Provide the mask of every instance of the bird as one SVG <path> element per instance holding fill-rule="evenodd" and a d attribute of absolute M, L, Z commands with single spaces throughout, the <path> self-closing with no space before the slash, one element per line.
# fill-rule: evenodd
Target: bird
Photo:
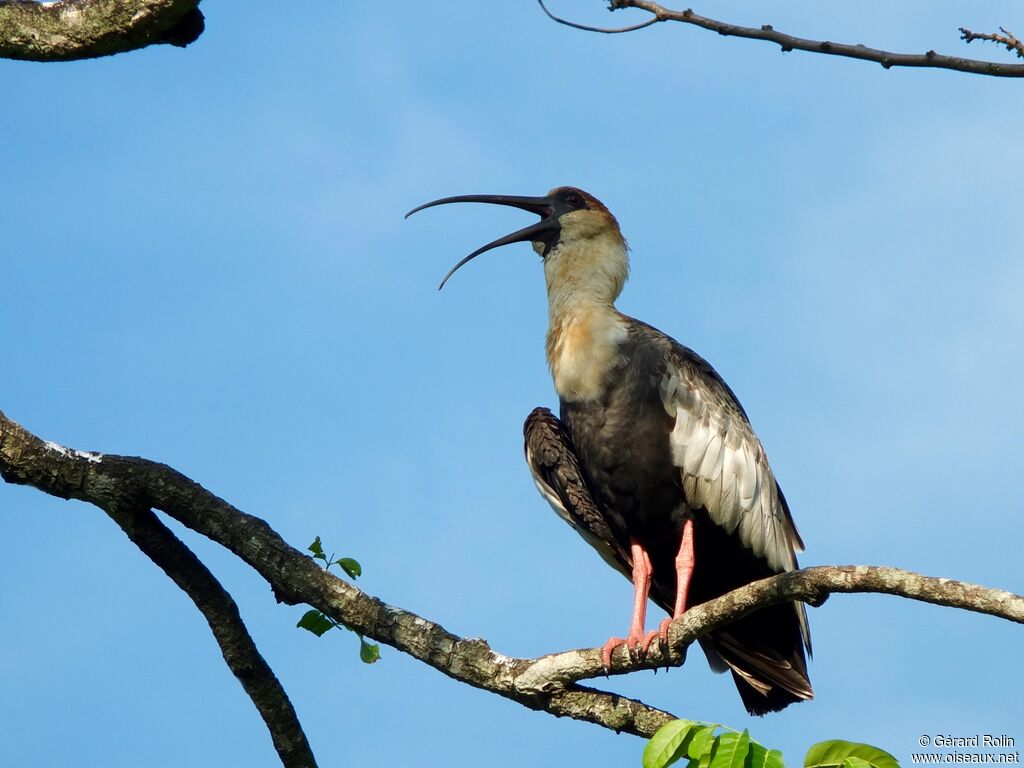
<path fill-rule="evenodd" d="M 631 656 L 647 654 L 654 639 L 667 645 L 669 623 L 691 608 L 764 577 L 795 570 L 803 542 L 763 447 L 736 395 L 707 360 L 655 328 L 620 312 L 614 307 L 629 275 L 629 249 L 615 216 L 594 196 L 578 188 L 564 185 L 543 196 L 461 195 L 437 199 L 414 208 L 406 217 L 426 208 L 456 203 L 483 203 L 514 207 L 540 216 L 540 220 L 476 249 L 449 269 L 439 289 L 464 265 L 489 249 L 527 241 L 542 261 L 548 300 L 547 360 L 559 400 L 559 416 L 542 406 L 531 411 L 524 426 L 525 454 L 534 482 L 547 502 L 605 561 L 633 582 L 631 625 L 625 637 L 612 637 L 602 648 L 603 665 L 610 669 L 615 650 L 623 645 Z M 814 697 L 806 665 L 812 649 L 805 605 L 795 601 L 763 608 L 699 638 L 712 669 L 731 672 L 743 704 L 751 715 L 763 715 Z M 656 631 L 644 632 L 648 599 L 669 614 Z"/>

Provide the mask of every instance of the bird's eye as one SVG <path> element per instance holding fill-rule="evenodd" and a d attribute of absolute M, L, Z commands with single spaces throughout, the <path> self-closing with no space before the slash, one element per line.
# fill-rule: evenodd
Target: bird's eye
<path fill-rule="evenodd" d="M 584 202 L 582 198 L 579 194 L 575 193 L 570 193 L 566 198 L 567 204 L 574 208 L 580 208 L 584 207 Z"/>

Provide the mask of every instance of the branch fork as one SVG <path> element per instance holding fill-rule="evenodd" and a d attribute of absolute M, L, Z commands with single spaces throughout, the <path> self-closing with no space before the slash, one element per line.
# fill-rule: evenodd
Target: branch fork
<path fill-rule="evenodd" d="M 319 567 L 314 559 L 285 542 L 264 520 L 244 513 L 169 466 L 144 459 L 78 451 L 41 440 L 0 412 L 0 475 L 9 483 L 29 485 L 56 497 L 83 500 L 103 509 L 149 557 L 179 585 L 204 613 L 228 663 L 266 721 L 284 766 L 315 766 L 311 750 L 285 692 L 254 646 L 231 598 L 191 551 L 152 514 L 155 508 L 227 548 L 264 577 L 280 603 L 309 605 L 361 634 L 402 651 L 461 682 L 495 693 L 529 708 L 589 722 L 622 732 L 648 737 L 675 716 L 646 703 L 580 684 L 593 678 L 684 664 L 687 647 L 704 633 L 773 603 L 796 600 L 819 606 L 828 595 L 839 592 L 882 593 L 985 614 L 1024 624 L 1024 597 L 1006 591 L 884 567 L 858 565 L 813 567 L 764 579 L 691 609 L 670 625 L 668 649 L 653 650 L 644 658 L 631 658 L 624 648 L 615 650 L 610 671 L 604 668 L 600 648 L 570 650 L 530 659 L 509 657 L 492 650 L 485 640 L 459 637 L 433 621 L 383 602 Z"/>

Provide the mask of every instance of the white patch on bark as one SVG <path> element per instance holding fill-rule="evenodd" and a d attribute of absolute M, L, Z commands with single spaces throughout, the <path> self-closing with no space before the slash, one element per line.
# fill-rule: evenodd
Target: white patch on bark
<path fill-rule="evenodd" d="M 45 441 L 44 445 L 47 449 L 57 453 L 62 456 L 69 458 L 78 458 L 86 460 L 92 463 L 100 463 L 104 455 L 99 453 L 75 450 L 67 448 L 51 441 Z"/>

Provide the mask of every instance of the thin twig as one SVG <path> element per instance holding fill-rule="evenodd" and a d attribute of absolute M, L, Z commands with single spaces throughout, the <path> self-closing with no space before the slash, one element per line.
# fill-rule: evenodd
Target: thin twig
<path fill-rule="evenodd" d="M 554 14 L 548 9 L 543 0 L 538 0 L 539 5 L 547 16 L 558 23 L 580 30 L 608 34 L 615 34 L 636 31 L 650 26 L 662 20 L 655 16 L 644 22 L 629 26 L 616 28 L 605 28 L 586 25 L 570 21 Z"/>
<path fill-rule="evenodd" d="M 697 26 L 717 33 L 721 35 L 768 41 L 778 44 L 783 52 L 801 50 L 820 54 L 853 58 L 877 63 L 887 69 L 894 67 L 911 67 L 944 69 L 976 74 L 1003 77 L 1024 77 L 1024 64 L 1009 64 L 944 55 L 931 50 L 921 54 L 898 53 L 868 47 L 861 44 L 849 44 L 803 38 L 778 31 L 768 24 L 757 27 L 746 27 L 716 20 L 696 14 L 690 9 L 678 11 L 667 8 L 652 0 L 610 0 L 610 10 L 633 8 L 649 12 L 653 17 L 643 24 L 616 29 L 593 28 L 556 17 L 545 8 L 545 13 L 559 23 L 588 31 L 607 33 L 624 32 L 645 27 L 658 22 L 671 21 Z M 974 35 L 975 39 L 994 40 L 1021 54 L 1020 41 L 993 35 Z"/>
<path fill-rule="evenodd" d="M 1001 34 L 995 33 L 976 33 L 966 28 L 962 27 L 958 30 L 961 32 L 961 38 L 969 44 L 975 40 L 990 41 L 1005 46 L 1009 52 L 1014 53 L 1019 57 L 1024 58 L 1024 43 L 1012 33 L 1003 27 L 999 27 Z"/>

